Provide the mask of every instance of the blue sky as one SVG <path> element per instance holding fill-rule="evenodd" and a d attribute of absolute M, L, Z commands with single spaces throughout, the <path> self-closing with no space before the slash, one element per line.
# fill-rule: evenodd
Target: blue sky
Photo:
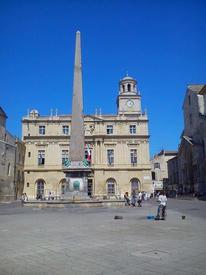
<path fill-rule="evenodd" d="M 146 108 L 149 116 L 150 144 L 151 155 L 158 152 L 162 149 L 171 150 L 177 148 L 183 125 L 182 105 L 187 84 L 206 83 L 206 54 L 205 50 L 206 40 L 206 1 L 202 0 L 172 1 L 127 0 L 75 1 L 52 0 L 20 1 L 0 0 L 0 104 L 8 115 L 7 127 L 10 132 L 21 137 L 21 117 L 27 114 L 27 108 L 37 108 L 41 115 L 48 115 L 51 108 L 58 109 L 59 114 L 66 114 L 71 113 L 71 100 L 72 90 L 75 34 L 76 30 L 81 30 L 82 46 L 84 108 L 84 114 L 94 114 L 96 108 L 101 108 L 103 114 L 116 114 L 116 98 L 118 94 L 118 82 L 127 73 L 138 80 L 138 87 L 141 92 L 143 110 Z"/>

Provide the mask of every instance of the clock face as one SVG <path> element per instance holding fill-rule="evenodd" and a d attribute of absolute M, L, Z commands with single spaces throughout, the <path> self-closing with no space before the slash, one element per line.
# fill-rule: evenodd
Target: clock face
<path fill-rule="evenodd" d="M 126 103 L 126 104 L 128 107 L 132 107 L 134 104 L 135 103 L 131 100 L 128 100 Z"/>

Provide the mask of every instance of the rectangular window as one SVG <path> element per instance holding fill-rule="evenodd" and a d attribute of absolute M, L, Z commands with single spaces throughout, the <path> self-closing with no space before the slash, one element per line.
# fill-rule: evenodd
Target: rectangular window
<path fill-rule="evenodd" d="M 107 134 L 113 134 L 113 125 L 107 125 Z"/>
<path fill-rule="evenodd" d="M 62 165 L 66 164 L 65 163 L 66 160 L 67 162 L 69 158 L 69 154 L 68 150 L 62 150 Z"/>
<path fill-rule="evenodd" d="M 136 125 L 130 125 L 130 134 L 136 134 Z"/>
<path fill-rule="evenodd" d="M 152 172 L 152 180 L 156 180 L 156 177 L 155 172 Z"/>
<path fill-rule="evenodd" d="M 107 149 L 107 161 L 108 165 L 113 165 L 114 163 L 114 150 L 113 149 L 109 149 L 108 151 Z"/>
<path fill-rule="evenodd" d="M 154 163 L 154 169 L 158 168 L 159 170 L 160 168 L 160 163 Z"/>
<path fill-rule="evenodd" d="M 28 157 L 31 157 L 31 152 L 28 152 Z"/>
<path fill-rule="evenodd" d="M 64 135 L 68 135 L 69 133 L 69 126 L 63 125 L 62 128 L 62 132 Z"/>
<path fill-rule="evenodd" d="M 92 179 L 88 179 L 87 190 L 88 196 L 90 196 L 91 197 L 93 193 L 93 184 Z"/>
<path fill-rule="evenodd" d="M 27 182 L 27 187 L 29 187 L 29 182 Z"/>
<path fill-rule="evenodd" d="M 44 165 L 45 163 L 45 150 L 39 150 L 38 153 L 38 165 Z"/>
<path fill-rule="evenodd" d="M 39 126 L 39 134 L 41 135 L 45 135 L 45 126 Z"/>
<path fill-rule="evenodd" d="M 131 163 L 132 165 L 136 165 L 137 163 L 137 149 L 131 149 L 130 152 Z"/>

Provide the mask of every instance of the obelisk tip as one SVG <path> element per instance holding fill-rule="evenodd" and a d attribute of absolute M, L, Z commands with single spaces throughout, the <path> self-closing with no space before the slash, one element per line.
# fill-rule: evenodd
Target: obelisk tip
<path fill-rule="evenodd" d="M 76 33 L 76 34 L 80 34 L 80 33 L 79 29 Z"/>

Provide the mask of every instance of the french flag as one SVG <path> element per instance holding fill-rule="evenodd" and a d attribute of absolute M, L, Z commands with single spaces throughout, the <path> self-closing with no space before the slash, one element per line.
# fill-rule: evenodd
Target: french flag
<path fill-rule="evenodd" d="M 88 144 L 87 147 L 87 160 L 90 161 L 91 161 L 91 152 Z"/>

